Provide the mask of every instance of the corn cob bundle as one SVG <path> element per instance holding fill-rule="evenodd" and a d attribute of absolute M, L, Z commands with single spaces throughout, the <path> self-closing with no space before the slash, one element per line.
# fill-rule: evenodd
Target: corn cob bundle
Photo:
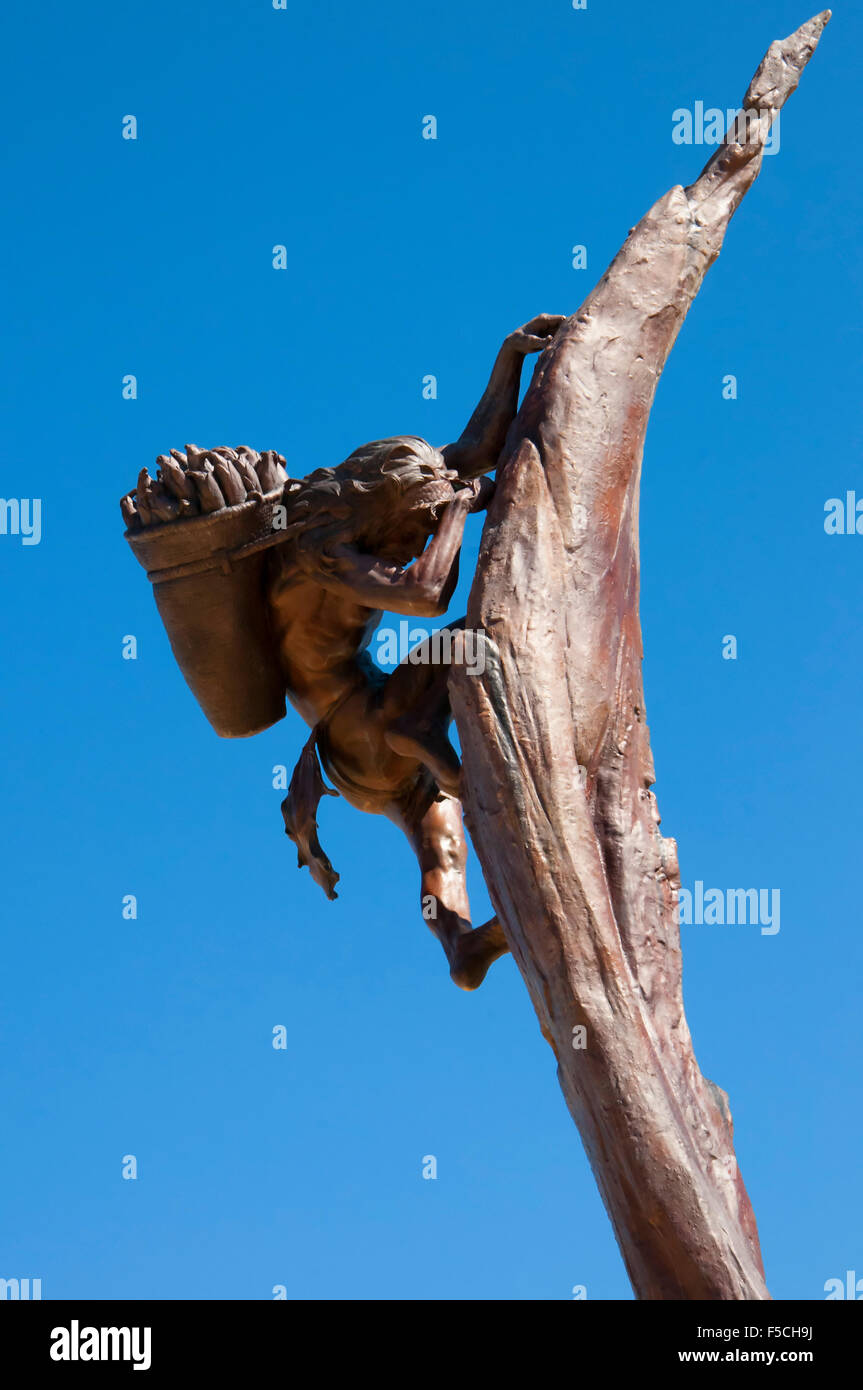
<path fill-rule="evenodd" d="M 264 496 L 285 485 L 288 480 L 284 457 L 275 451 L 260 453 L 244 445 L 235 450 L 226 447 L 204 450 L 188 443 L 184 452 L 175 449 L 157 458 L 156 477 L 152 478 L 146 468 L 140 471 L 136 487 L 120 500 L 122 516 L 129 531 L 212 513 L 250 501 L 262 501 Z"/>

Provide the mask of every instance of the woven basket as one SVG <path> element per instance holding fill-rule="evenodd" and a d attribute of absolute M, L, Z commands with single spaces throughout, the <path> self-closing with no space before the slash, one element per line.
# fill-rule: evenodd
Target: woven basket
<path fill-rule="evenodd" d="M 179 666 L 188 685 L 216 733 L 225 738 L 248 737 L 269 727 L 286 715 L 285 691 L 277 649 L 271 632 L 265 590 L 265 548 L 278 543 L 283 534 L 273 529 L 273 512 L 283 496 L 280 488 L 258 501 L 253 500 L 206 515 L 125 533 L 132 550 L 153 584 L 155 600 Z"/>

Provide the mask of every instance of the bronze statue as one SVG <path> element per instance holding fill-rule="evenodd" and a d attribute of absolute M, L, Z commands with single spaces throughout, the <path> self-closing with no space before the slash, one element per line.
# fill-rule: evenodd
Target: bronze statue
<path fill-rule="evenodd" d="M 269 666 L 263 677 L 270 712 L 240 728 L 216 714 L 210 716 L 219 733 L 254 732 L 282 715 L 286 696 L 312 729 L 282 806 L 287 833 L 298 846 L 299 859 L 332 899 L 338 877 L 317 839 L 316 811 L 321 795 L 332 794 L 321 777 L 317 756 L 335 787 L 356 809 L 386 816 L 405 832 L 420 863 L 423 915 L 445 950 L 454 983 L 470 991 L 481 983 L 490 965 L 509 948 L 496 918 L 473 929 L 466 888 L 466 845 L 460 800 L 460 764 L 447 732 L 451 717 L 447 689 L 448 667 L 417 649 L 388 676 L 373 663 L 366 649 L 384 611 L 430 619 L 445 613 L 455 588 L 466 515 L 487 506 L 494 487 L 487 475 L 494 470 L 517 410 L 523 358 L 548 347 L 565 317 L 542 314 L 505 338 L 483 395 L 459 440 L 438 450 L 418 437 L 394 437 L 364 445 L 337 467 L 320 469 L 301 481 L 287 478 L 281 456 L 248 449 L 187 450 L 160 456 L 155 480 L 142 470 L 136 489 L 121 500 L 130 542 L 156 585 L 157 599 L 181 667 L 208 715 L 214 684 L 236 679 L 236 662 Z M 244 545 L 224 545 L 228 509 L 239 518 L 260 513 L 266 498 L 277 500 L 265 517 L 264 533 Z M 203 554 L 172 566 L 180 529 L 187 531 Z M 216 584 L 220 565 L 245 565 L 239 589 Z M 220 670 L 213 664 L 215 647 L 221 646 L 235 671 Z M 238 648 L 238 628 L 246 635 L 255 624 L 255 644 L 247 650 Z"/>
<path fill-rule="evenodd" d="M 290 481 L 278 455 L 226 450 L 175 452 L 122 503 L 130 545 L 147 570 L 180 667 L 215 729 L 224 736 L 249 736 L 283 717 L 286 693 L 313 729 L 284 804 L 286 828 L 317 881 L 331 894 L 337 877 L 317 841 L 315 812 L 325 788 L 317 758 L 352 805 L 389 816 L 406 831 L 419 857 L 430 919 L 459 986 L 474 989 L 509 945 L 556 1061 L 558 1078 L 596 1176 L 638 1298 L 768 1300 L 755 1217 L 736 1161 L 729 1097 L 699 1070 L 683 1008 L 676 843 L 661 834 L 644 697 L 639 599 L 639 490 L 645 432 L 657 383 L 687 311 L 720 250 L 731 218 L 759 174 L 772 122 L 795 89 L 831 15 L 826 10 L 769 47 L 745 94 L 740 111 L 694 184 L 676 185 L 649 208 L 581 308 L 566 321 L 542 315 L 506 340 L 483 398 L 459 442 L 438 452 L 419 439 L 395 438 L 364 447 L 339 467 Z M 468 607 L 467 630 L 484 654 L 483 671 L 406 663 L 387 678 L 365 652 L 381 609 L 428 616 L 442 614 L 452 593 L 466 514 L 490 505 Z M 465 892 L 462 800 L 497 918 L 473 931 Z M 523 403 L 515 417 L 522 357 L 547 346 Z M 463 774 L 446 735 L 452 704 L 462 740 Z M 497 467 L 495 489 L 477 482 Z"/>

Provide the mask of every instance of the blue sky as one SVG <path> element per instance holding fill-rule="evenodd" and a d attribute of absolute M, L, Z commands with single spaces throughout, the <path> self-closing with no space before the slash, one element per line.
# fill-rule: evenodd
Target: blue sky
<path fill-rule="evenodd" d="M 294 762 L 306 734 L 296 715 L 251 741 L 218 741 L 181 681 L 143 574 L 124 543 L 117 500 L 168 446 L 247 443 L 284 452 L 294 475 L 340 460 L 366 439 L 413 432 L 440 444 L 456 438 L 477 400 L 503 335 L 538 312 L 574 312 L 642 213 L 673 183 L 692 181 L 710 152 L 672 142 L 675 108 L 736 104 L 769 43 L 809 17 L 804 5 L 782 0 L 735 8 L 593 0 L 579 13 L 564 0 L 296 5 L 275 12 L 269 2 L 69 6 L 53 1 L 6 15 L 5 417 L 0 494 L 43 499 L 40 544 L 0 534 L 3 593 L 3 1050 L 0 1277 L 40 1277 L 47 1297 L 269 1298 L 278 1283 L 293 1297 L 567 1299 L 578 1283 L 591 1299 L 632 1297 L 622 1263 L 518 972 L 507 958 L 473 996 L 451 987 L 440 950 L 418 917 L 416 866 L 394 828 L 332 799 L 322 805 L 322 839 L 342 875 L 339 901 L 328 904 L 284 839 L 272 767 Z M 740 1163 L 756 1210 L 773 1295 L 819 1299 L 826 1280 L 863 1267 L 859 1197 L 860 737 L 860 536 L 825 535 L 824 502 L 863 486 L 860 425 L 858 12 L 841 5 L 782 120 L 780 148 L 741 207 L 665 370 L 648 431 L 642 500 L 644 672 L 664 832 L 678 838 L 684 885 L 781 889 L 781 927 L 684 925 L 685 1001 L 701 1069 L 730 1093 Z M 463 612 L 482 519 L 472 520 L 453 617 Z M 490 909 L 473 863 L 475 920 Z M 122 920 L 123 895 L 137 895 L 138 920 Z M 288 247 L 289 270 L 272 269 L 274 244 Z M 124 115 L 137 116 L 138 140 L 120 138 Z M 424 115 L 437 116 L 438 140 L 420 138 Z M 138 637 L 138 660 L 121 659 L 124 635 Z M 587 270 L 571 268 L 572 245 L 587 246 Z M 425 374 L 438 376 L 438 399 L 421 399 Z M 738 637 L 737 661 L 722 660 L 724 635 Z M 125 1154 L 137 1156 L 138 1180 L 121 1178 Z M 137 376 L 138 399 L 121 399 L 125 374 Z M 421 1178 L 426 1154 L 438 1158 L 437 1180 Z M 272 1049 L 273 1026 L 287 1028 L 287 1049 Z M 738 399 L 722 398 L 727 373 L 738 378 Z"/>

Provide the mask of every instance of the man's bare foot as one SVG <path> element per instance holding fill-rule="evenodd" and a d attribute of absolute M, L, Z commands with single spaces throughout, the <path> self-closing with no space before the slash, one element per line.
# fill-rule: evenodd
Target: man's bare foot
<path fill-rule="evenodd" d="M 434 778 L 441 790 L 458 799 L 460 793 L 461 765 L 457 754 L 449 740 L 443 723 L 431 724 L 413 722 L 409 714 L 394 722 L 385 735 L 388 746 L 396 753 L 416 760 L 426 767 Z"/>
<path fill-rule="evenodd" d="M 450 962 L 450 975 L 455 984 L 465 991 L 472 991 L 479 987 L 483 981 L 490 966 L 509 950 L 504 933 L 496 917 L 482 926 L 460 935 L 446 951 Z"/>

